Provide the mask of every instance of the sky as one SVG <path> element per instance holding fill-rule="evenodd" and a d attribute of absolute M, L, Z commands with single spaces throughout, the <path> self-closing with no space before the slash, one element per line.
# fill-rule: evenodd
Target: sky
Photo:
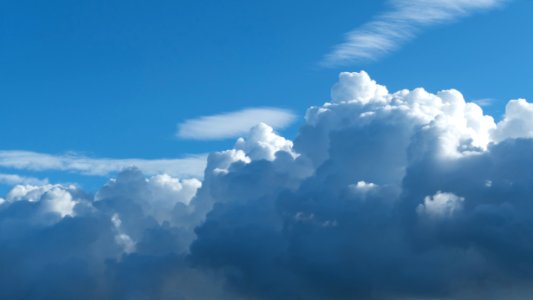
<path fill-rule="evenodd" d="M 533 125 L 533 79 L 532 0 L 455 0 L 271 1 L 58 1 L 0 1 L 0 245 L 0 283 L 0 298 L 25 299 L 379 299 L 388 300 L 417 299 L 523 299 L 532 296 L 531 224 L 532 177 Z"/>
<path fill-rule="evenodd" d="M 347 64 L 324 66 L 324 59 L 344 38 L 344 34 L 373 20 L 390 9 L 386 1 L 338 1 L 334 4 L 293 1 L 270 1 L 266 3 L 203 1 L 94 1 L 88 2 L 56 1 L 44 3 L 40 1 L 3 1 L 0 46 L 0 97 L 2 105 L 0 112 L 1 150 L 20 150 L 59 155 L 72 152 L 87 156 L 122 159 L 135 158 L 147 159 L 176 158 L 205 153 L 232 145 L 234 138 L 200 141 L 176 135 L 177 125 L 191 119 L 252 108 L 273 107 L 287 110 L 295 114 L 294 121 L 278 129 L 292 139 L 302 123 L 302 113 L 307 107 L 329 100 L 329 88 L 340 71 L 366 71 L 393 90 L 423 86 L 432 91 L 450 88 L 460 89 L 468 100 L 484 99 L 486 111 L 498 118 L 503 114 L 504 103 L 510 98 L 531 98 L 531 62 L 528 58 L 533 49 L 529 30 L 533 25 L 528 13 L 533 4 L 522 0 L 497 8 L 422 29 L 414 40 L 403 43 L 398 48 L 375 59 L 363 59 Z M 42 173 L 35 176 L 69 180 L 61 174 Z M 82 178 L 92 190 L 91 178 Z"/>

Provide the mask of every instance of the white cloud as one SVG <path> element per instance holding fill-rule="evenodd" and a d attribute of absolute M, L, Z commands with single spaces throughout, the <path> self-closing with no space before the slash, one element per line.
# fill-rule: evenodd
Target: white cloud
<path fill-rule="evenodd" d="M 181 179 L 173 177 L 167 174 L 161 174 L 145 178 L 143 173 L 135 169 L 126 170 L 119 174 L 118 178 L 110 180 L 95 196 L 95 201 L 100 201 L 111 198 L 127 198 L 129 202 L 134 202 L 141 207 L 144 214 L 152 217 L 160 223 L 167 222 L 180 222 L 181 220 L 175 219 L 173 210 L 177 205 L 181 207 L 187 207 L 189 203 L 196 193 L 197 189 L 201 187 L 201 182 L 197 179 Z M 132 190 L 134 185 L 136 189 Z"/>
<path fill-rule="evenodd" d="M 373 20 L 346 34 L 345 42 L 335 47 L 333 51 L 326 56 L 323 63 L 330 66 L 343 65 L 364 60 L 375 60 L 383 55 L 395 50 L 404 43 L 413 38 L 424 28 L 430 25 L 435 24 L 451 22 L 479 11 L 490 9 L 504 4 L 508 0 L 389 0 L 390 10 L 377 16 Z"/>
<path fill-rule="evenodd" d="M 401 180 L 406 157 L 393 154 L 409 144 L 409 137 L 421 126 L 425 126 L 427 131 L 439 131 L 438 140 L 431 147 L 437 147 L 438 153 L 444 157 L 452 157 L 465 155 L 486 149 L 491 141 L 492 130 L 497 126 L 491 116 L 484 115 L 482 110 L 476 103 L 466 102 L 462 94 L 456 90 L 444 90 L 434 94 L 420 88 L 412 90 L 402 90 L 392 93 L 388 92 L 387 88 L 370 79 L 366 72 L 342 72 L 339 76 L 339 82 L 332 87 L 331 101 L 322 106 L 310 108 L 305 115 L 308 126 L 320 128 L 315 135 L 302 134 L 295 141 L 296 152 L 302 152 L 311 157 L 318 165 L 328 158 L 331 149 L 328 144 L 332 138 L 328 133 L 351 128 L 352 132 L 348 137 L 354 135 L 366 137 L 371 134 L 368 128 L 377 127 L 373 129 L 389 137 L 369 139 L 373 144 L 357 146 L 350 157 L 343 157 L 344 153 L 335 153 L 339 162 L 343 159 L 356 160 L 361 174 L 353 178 L 364 178 L 379 185 L 390 183 L 390 179 Z M 390 168 L 389 172 L 376 172 L 376 166 L 381 164 L 386 168 Z M 369 173 L 375 173 L 376 178 L 366 177 Z M 370 161 L 368 157 L 377 157 Z"/>
<path fill-rule="evenodd" d="M 440 218 L 445 217 L 451 217 L 462 208 L 463 197 L 460 197 L 452 193 L 444 193 L 439 191 L 435 195 L 431 196 L 427 196 L 424 198 L 424 202 L 417 207 L 417 212 L 421 215 L 426 215 L 430 217 Z"/>
<path fill-rule="evenodd" d="M 234 138 L 247 133 L 250 128 L 262 122 L 267 124 L 276 129 L 281 129 L 286 127 L 292 123 L 295 119 L 295 115 L 288 110 L 276 108 L 250 108 L 238 111 L 209 116 L 205 116 L 194 119 L 187 120 L 178 125 L 178 129 L 177 136 L 184 139 L 211 140 Z"/>
<path fill-rule="evenodd" d="M 23 184 L 43 185 L 48 183 L 48 179 L 42 179 L 31 177 L 26 176 L 22 176 L 15 174 L 10 174 L 0 173 L 0 184 L 12 185 Z"/>
<path fill-rule="evenodd" d="M 15 151 L 4 150 L 0 152 L 0 167 L 10 168 L 22 170 L 41 171 L 68 171 L 85 175 L 100 176 L 106 176 L 130 167 L 137 167 L 147 174 L 152 175 L 163 173 L 175 176 L 184 177 L 201 177 L 206 163 L 206 155 L 194 155 L 177 159 L 156 159 L 152 160 L 140 159 L 122 159 L 100 158 L 92 158 L 76 154 L 56 155 L 34 152 L 13 150 Z"/>
<path fill-rule="evenodd" d="M 58 214 L 62 218 L 68 216 L 74 216 L 74 208 L 78 202 L 73 199 L 72 195 L 69 191 L 62 188 L 55 187 L 46 192 L 43 196 L 41 201 L 43 201 L 43 208 L 45 212 L 52 212 Z"/>
<path fill-rule="evenodd" d="M 339 75 L 339 81 L 331 88 L 331 97 L 334 103 L 349 101 L 354 101 L 363 104 L 367 104 L 370 102 L 386 102 L 385 98 L 389 92 L 385 86 L 377 84 L 376 81 L 372 80 L 366 72 L 362 71 L 363 72 L 356 73 L 344 72 Z"/>
<path fill-rule="evenodd" d="M 533 137 L 533 103 L 529 103 L 524 99 L 510 100 L 506 106 L 504 118 L 498 123 L 498 127 L 494 130 L 493 134 L 495 141 L 501 141 L 510 138 Z"/>
<path fill-rule="evenodd" d="M 108 181 L 94 196 L 94 207 L 110 212 L 115 232 L 115 240 L 126 252 L 132 251 L 145 234 L 146 230 L 157 225 L 169 227 L 180 232 L 176 239 L 175 251 L 182 253 L 188 251 L 188 246 L 194 238 L 195 216 L 197 209 L 191 204 L 191 200 L 202 185 L 198 179 L 180 179 L 164 174 L 147 177 L 137 169 L 126 169 L 115 178 Z"/>
<path fill-rule="evenodd" d="M 197 189 L 201 187 L 201 182 L 197 179 L 180 179 L 172 177 L 167 174 L 160 174 L 149 178 L 148 181 L 151 185 L 152 193 L 158 195 L 163 195 L 168 194 L 167 199 L 174 199 L 171 201 L 174 205 L 178 202 L 188 205 L 190 201 L 195 194 Z"/>
<path fill-rule="evenodd" d="M 35 202 L 39 201 L 43 194 L 47 192 L 53 188 L 60 188 L 60 185 L 53 185 L 49 184 L 41 185 L 32 185 L 26 184 L 28 185 L 16 185 L 10 190 L 6 196 L 6 200 L 10 202 L 16 201 L 20 201 L 24 200 L 30 202 Z"/>
<path fill-rule="evenodd" d="M 295 157 L 296 155 L 292 150 L 293 142 L 276 134 L 273 130 L 273 128 L 264 123 L 261 123 L 251 128 L 246 138 L 239 138 L 235 145 L 235 149 L 244 151 L 253 160 L 258 160 L 262 159 L 271 160 L 275 160 L 275 154 L 279 151 L 283 151 L 288 153 Z"/>
<path fill-rule="evenodd" d="M 360 181 L 359 181 L 355 184 L 351 184 L 349 187 L 353 189 L 354 191 L 364 193 L 368 192 L 377 188 L 379 187 L 375 184 L 370 182 Z"/>
<path fill-rule="evenodd" d="M 480 99 L 471 100 L 473 101 L 471 102 L 475 103 L 480 106 L 483 107 L 491 106 L 496 100 L 492 98 L 482 98 Z"/>
<path fill-rule="evenodd" d="M 34 204 L 37 209 L 31 215 L 32 220 L 37 224 L 53 224 L 68 216 L 72 217 L 75 216 L 75 206 L 81 201 L 74 199 L 79 190 L 74 186 L 65 186 L 57 184 L 54 185 L 50 184 L 37 185 L 23 184 L 14 186 L 7 194 L 4 200 L 9 204 L 17 202 L 28 202 Z"/>
<path fill-rule="evenodd" d="M 113 213 L 111 220 L 115 230 L 116 230 L 115 241 L 120 247 L 122 247 L 125 253 L 130 253 L 134 251 L 135 249 L 135 243 L 128 234 L 124 233 L 122 229 L 121 230 L 122 221 L 119 214 L 117 213 Z"/>

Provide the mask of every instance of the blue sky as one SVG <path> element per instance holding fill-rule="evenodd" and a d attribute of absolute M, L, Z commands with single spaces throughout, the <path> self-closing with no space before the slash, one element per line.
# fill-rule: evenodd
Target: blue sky
<path fill-rule="evenodd" d="M 176 136 L 176 125 L 189 119 L 255 107 L 275 107 L 291 111 L 297 116 L 291 127 L 278 129 L 288 138 L 294 137 L 307 107 L 329 100 L 329 88 L 336 79 L 338 72 L 366 70 L 379 82 L 386 82 L 389 90 L 422 86 L 433 92 L 448 88 L 458 88 L 468 100 L 491 99 L 490 105 L 484 107 L 486 112 L 500 119 L 506 100 L 519 97 L 533 98 L 531 85 L 533 62 L 529 57 L 533 50 L 529 29 L 533 27 L 533 19 L 527 15 L 533 8 L 532 1 L 516 0 L 502 7 L 476 13 L 469 17 L 424 28 L 415 39 L 402 44 L 398 49 L 374 60 L 363 60 L 339 66 L 324 66 L 321 62 L 328 53 L 344 39 L 344 34 L 372 20 L 390 8 L 385 1 L 337 1 L 333 4 L 324 2 L 276 1 L 257 3 L 246 1 L 159 1 L 155 3 L 147 1 L 51 1 L 3 1 L 1 10 L 0 67 L 0 130 L 1 150 L 24 150 L 50 154 L 76 153 L 92 157 L 158 159 L 200 154 L 232 146 L 234 138 L 205 141 L 181 139 Z M 34 175 L 66 180 L 71 175 L 44 173 Z"/>

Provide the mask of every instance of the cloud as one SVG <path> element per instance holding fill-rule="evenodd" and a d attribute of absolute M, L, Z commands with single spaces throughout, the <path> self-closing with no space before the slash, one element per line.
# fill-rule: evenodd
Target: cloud
<path fill-rule="evenodd" d="M 32 209 L 27 210 L 26 222 L 27 221 L 38 226 L 47 225 L 51 225 L 56 223 L 67 216 L 71 217 L 75 216 L 75 207 L 79 202 L 76 198 L 81 195 L 75 186 L 51 185 L 53 184 L 34 185 L 27 184 L 23 185 L 17 185 L 8 192 L 4 200 L 3 206 L 18 206 L 20 202 L 24 202 L 30 205 Z"/>
<path fill-rule="evenodd" d="M 177 136 L 182 139 L 211 140 L 234 138 L 247 133 L 250 128 L 262 122 L 268 124 L 274 128 L 279 129 L 285 128 L 295 120 L 295 115 L 288 110 L 276 108 L 251 108 L 238 111 L 215 115 L 199 117 L 199 118 L 187 120 L 178 125 L 178 129 Z"/>
<path fill-rule="evenodd" d="M 533 237 L 533 184 L 533 137 L 528 127 L 531 119 L 530 104 L 525 100 L 510 100 L 503 120 L 497 123 L 476 104 L 466 101 L 458 90 L 445 90 L 433 93 L 421 88 L 391 92 L 364 72 L 341 74 L 332 89 L 330 101 L 307 110 L 304 124 L 293 141 L 287 140 L 265 124 L 258 124 L 236 142 L 233 148 L 209 154 L 202 182 L 163 174 L 147 175 L 137 169 L 125 169 L 91 196 L 73 185 L 16 185 L 0 202 L 0 278 L 3 285 L 0 294 L 2 299 L 293 299 L 378 299 L 383 300 L 422 299 L 465 300 L 528 299 L 532 297 L 533 262 L 531 241 Z"/>
<path fill-rule="evenodd" d="M 293 157 L 297 155 L 292 151 L 293 142 L 277 135 L 272 128 L 264 123 L 259 123 L 259 124 L 251 128 L 247 138 L 239 138 L 235 145 L 235 149 L 244 151 L 251 159 L 258 160 L 263 159 L 270 160 L 274 160 L 277 152 L 282 151 L 290 153 Z"/>
<path fill-rule="evenodd" d="M 533 137 L 533 104 L 528 102 L 524 99 L 510 100 L 506 106 L 505 115 L 502 121 L 498 123 L 498 128 L 494 132 L 495 139 L 499 141 L 509 138 L 526 137 Z"/>
<path fill-rule="evenodd" d="M 195 299 L 204 296 L 219 299 L 217 290 L 220 286 L 216 279 L 209 280 L 209 290 L 200 284 L 210 276 L 190 269 L 180 256 L 187 252 L 187 247 L 194 235 L 186 216 L 191 213 L 190 201 L 202 183 L 195 179 L 179 179 L 164 174 L 147 177 L 137 169 L 127 169 L 111 180 L 93 196 L 85 193 L 74 186 L 45 184 L 41 186 L 23 185 L 15 186 L 5 197 L 0 205 L 0 240 L 5 247 L 0 248 L 0 278 L 3 283 L 0 298 L 11 299 L 21 298 L 36 299 L 176 299 L 175 286 L 181 295 L 187 295 Z M 170 288 L 168 295 L 163 298 L 164 290 L 153 291 L 154 284 L 163 289 L 165 277 Z M 150 283 L 141 279 L 135 270 L 144 269 L 142 277 L 148 275 Z M 142 265 L 154 265 L 153 272 L 150 276 Z M 159 268 L 166 265 L 170 267 L 165 271 Z"/>
<path fill-rule="evenodd" d="M 77 154 L 55 155 L 27 151 L 7 150 L 0 150 L 0 167 L 22 170 L 39 171 L 65 171 L 83 174 L 93 176 L 106 176 L 130 167 L 136 167 L 142 170 L 147 174 L 152 175 L 162 173 L 183 177 L 201 177 L 205 166 L 205 155 L 192 155 L 184 158 L 174 159 L 156 159 L 152 160 L 138 159 L 121 159 L 99 158 L 91 158 Z"/>
<path fill-rule="evenodd" d="M 30 184 L 43 185 L 48 183 L 48 179 L 40 179 L 32 177 L 22 176 L 15 174 L 10 174 L 0 173 L 0 184 L 10 185 L 25 184 Z"/>
<path fill-rule="evenodd" d="M 417 207 L 417 212 L 422 215 L 426 215 L 430 217 L 444 217 L 451 216 L 457 211 L 461 209 L 462 203 L 465 199 L 463 197 L 459 197 L 452 193 L 445 193 L 438 191 L 435 195 L 431 196 L 427 196 L 424 198 L 424 202 Z"/>
<path fill-rule="evenodd" d="M 496 100 L 497 99 L 489 98 L 483 98 L 479 99 L 476 99 L 471 101 L 477 104 L 482 107 L 484 107 L 491 106 Z"/>
<path fill-rule="evenodd" d="M 504 121 L 497 124 L 475 103 L 467 102 L 458 90 L 446 90 L 433 94 L 421 88 L 391 93 L 364 73 L 340 73 L 338 84 L 333 86 L 331 102 L 307 110 L 306 120 L 291 148 L 279 151 L 274 160 L 236 161 L 223 172 L 212 172 L 217 164 L 208 164 L 205 183 L 191 203 L 213 203 L 205 220 L 196 230 L 197 237 L 191 247 L 191 259 L 197 265 L 222 272 L 232 290 L 261 299 L 496 299 L 502 295 L 517 299 L 531 294 L 527 287 L 533 279 L 533 273 L 529 272 L 531 230 L 516 224 L 529 224 L 533 219 L 527 212 L 530 206 L 528 199 L 533 193 L 529 183 L 533 178 L 529 168 L 533 143 L 527 130 L 516 131 L 500 140 L 496 133 L 507 126 Z M 504 120 L 516 118 L 525 123 L 530 118 L 525 104 L 509 104 Z M 514 291 L 509 290 L 504 282 L 512 282 Z"/>
<path fill-rule="evenodd" d="M 395 50 L 408 41 L 416 37 L 424 28 L 434 24 L 448 23 L 478 12 L 494 8 L 505 4 L 508 0 L 389 0 L 390 9 L 374 18 L 373 20 L 346 34 L 345 41 L 337 46 L 324 58 L 323 65 L 330 66 L 344 65 L 362 61 L 375 60 Z"/>

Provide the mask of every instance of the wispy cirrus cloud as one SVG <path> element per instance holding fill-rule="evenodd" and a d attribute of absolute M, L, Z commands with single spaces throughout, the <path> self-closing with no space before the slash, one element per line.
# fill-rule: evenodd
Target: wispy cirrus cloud
<path fill-rule="evenodd" d="M 206 162 L 206 155 L 193 155 L 181 158 L 173 159 L 156 159 L 152 160 L 144 159 L 123 159 L 101 158 L 93 158 L 77 154 L 54 155 L 29 151 L 11 150 L 4 150 L 0 152 L 0 167 L 22 170 L 37 171 L 64 171 L 93 176 L 105 176 L 122 170 L 129 167 L 137 167 L 145 173 L 149 175 L 164 173 L 175 176 L 184 177 L 202 177 Z"/>
<path fill-rule="evenodd" d="M 276 129 L 281 129 L 286 127 L 292 123 L 296 117 L 291 111 L 285 109 L 265 107 L 266 108 L 250 108 L 237 111 L 201 117 L 187 120 L 178 125 L 178 129 L 177 136 L 182 139 L 211 140 L 233 138 L 247 133 L 250 128 L 262 122 L 267 124 Z"/>
<path fill-rule="evenodd" d="M 509 0 L 389 0 L 389 10 L 377 16 L 373 20 L 346 34 L 345 41 L 334 48 L 321 63 L 326 66 L 337 66 L 367 60 L 375 60 L 390 52 L 395 50 L 404 43 L 414 38 L 424 28 L 434 24 L 448 23 L 477 12 L 494 8 L 509 2 Z"/>
<path fill-rule="evenodd" d="M 489 98 L 483 98 L 479 99 L 476 99 L 471 101 L 482 107 L 491 106 L 496 100 L 497 99 Z"/>

